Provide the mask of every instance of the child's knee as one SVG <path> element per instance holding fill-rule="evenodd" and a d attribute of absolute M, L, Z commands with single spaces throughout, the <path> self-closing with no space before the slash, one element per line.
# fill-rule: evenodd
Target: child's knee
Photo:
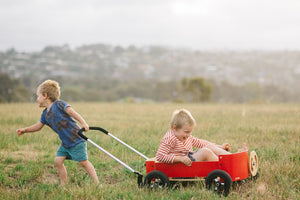
<path fill-rule="evenodd" d="M 213 152 L 214 151 L 208 148 L 205 148 L 206 161 L 217 161 L 218 159 L 217 155 Z"/>
<path fill-rule="evenodd" d="M 87 160 L 83 160 L 85 161 L 79 161 L 79 164 L 83 167 L 87 167 L 85 166 L 89 165 L 89 161 Z"/>
<path fill-rule="evenodd" d="M 201 149 L 203 150 L 203 152 L 207 155 L 213 155 L 214 154 L 212 150 L 210 148 L 206 147 L 205 147 Z"/>
<path fill-rule="evenodd" d="M 209 144 L 206 146 L 204 147 L 210 150 L 214 149 L 215 147 L 215 145 L 213 144 Z"/>
<path fill-rule="evenodd" d="M 199 149 L 195 155 L 194 156 L 197 161 L 206 161 L 210 160 L 215 159 L 214 156 L 214 154 L 212 150 L 206 147 Z"/>
<path fill-rule="evenodd" d="M 63 165 L 64 159 L 62 159 L 57 157 L 54 159 L 54 163 L 56 167 L 59 167 Z"/>

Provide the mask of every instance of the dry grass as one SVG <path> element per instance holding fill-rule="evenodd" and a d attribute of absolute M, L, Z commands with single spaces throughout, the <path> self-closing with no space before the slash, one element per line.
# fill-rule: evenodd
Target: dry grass
<path fill-rule="evenodd" d="M 79 112 L 91 126 L 101 126 L 119 138 L 142 152 L 149 157 L 154 157 L 161 139 L 165 132 L 169 127 L 169 120 L 174 109 L 183 107 L 190 110 L 197 121 L 197 125 L 193 133 L 196 136 L 217 143 L 229 142 L 232 146 L 232 152 L 237 151 L 243 142 L 247 143 L 250 150 L 255 150 L 259 156 L 260 166 L 260 178 L 256 181 L 250 181 L 233 187 L 227 199 L 299 199 L 300 171 L 300 158 L 299 154 L 300 132 L 299 120 L 300 116 L 300 105 L 280 104 L 273 105 L 263 104 L 220 105 L 216 104 L 140 104 L 107 103 L 72 103 L 73 108 Z M 186 187 L 180 186 L 179 188 L 160 191 L 150 191 L 138 188 L 135 175 L 126 170 L 116 162 L 88 143 L 89 160 L 94 164 L 103 188 L 93 185 L 83 169 L 79 167 L 77 163 L 69 161 L 65 163 L 68 171 L 69 184 L 64 187 L 58 186 L 58 177 L 53 162 L 56 151 L 60 143 L 57 135 L 48 128 L 44 127 L 42 131 L 35 133 L 30 133 L 18 138 L 15 132 L 17 128 L 33 124 L 38 120 L 42 111 L 36 104 L 0 104 L 0 160 L 0 199 L 143 199 L 219 199 L 220 197 L 206 190 L 202 182 L 191 184 Z M 92 140 L 106 149 L 135 169 L 145 174 L 144 160 L 105 135 L 97 132 L 93 131 L 86 133 Z"/>

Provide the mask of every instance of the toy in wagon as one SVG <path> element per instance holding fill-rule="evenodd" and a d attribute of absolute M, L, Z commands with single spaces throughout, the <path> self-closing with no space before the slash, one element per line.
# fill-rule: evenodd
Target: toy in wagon
<path fill-rule="evenodd" d="M 194 181 L 205 180 L 206 188 L 213 191 L 226 196 L 228 195 L 232 183 L 239 181 L 258 177 L 258 159 L 257 154 L 252 150 L 249 155 L 248 150 L 230 154 L 223 155 L 219 155 L 217 161 L 198 161 L 192 162 L 190 166 L 188 166 L 182 163 L 178 163 L 170 164 L 162 162 L 158 162 L 155 158 L 149 158 L 104 129 L 100 127 L 90 127 L 90 130 L 98 130 L 113 138 L 145 159 L 146 171 L 146 175 L 143 181 L 143 174 L 133 169 L 128 165 L 120 160 L 87 137 L 83 134 L 84 128 L 81 129 L 78 133 L 80 137 L 89 142 L 129 170 L 137 176 L 138 187 L 157 188 L 165 188 L 170 186 L 170 182 L 177 181 Z"/>

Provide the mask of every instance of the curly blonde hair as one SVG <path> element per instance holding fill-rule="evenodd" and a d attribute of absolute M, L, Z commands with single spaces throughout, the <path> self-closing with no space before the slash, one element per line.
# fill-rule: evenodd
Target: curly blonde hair
<path fill-rule="evenodd" d="M 173 113 L 170 124 L 171 128 L 172 129 L 175 124 L 177 130 L 181 128 L 185 125 L 189 125 L 192 126 L 196 125 L 196 121 L 195 120 L 189 111 L 185 109 L 178 109 L 180 110 L 175 110 Z"/>
<path fill-rule="evenodd" d="M 44 94 L 46 93 L 49 99 L 53 102 L 56 100 L 58 100 L 60 97 L 60 88 L 59 83 L 53 80 L 47 80 L 40 84 L 38 88 L 38 90 L 37 88 L 38 93 Z"/>

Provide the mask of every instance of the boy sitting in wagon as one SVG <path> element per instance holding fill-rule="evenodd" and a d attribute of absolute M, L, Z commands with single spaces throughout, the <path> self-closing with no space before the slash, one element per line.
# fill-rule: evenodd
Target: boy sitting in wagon
<path fill-rule="evenodd" d="M 222 145 L 217 145 L 202 139 L 199 139 L 191 135 L 194 128 L 196 124 L 195 120 L 189 111 L 185 109 L 181 109 L 179 110 L 175 110 L 171 119 L 171 124 L 170 122 L 171 129 L 167 131 L 165 135 L 161 141 L 159 148 L 156 155 L 156 159 L 158 162 L 173 163 L 182 163 L 190 167 L 193 161 L 218 161 L 218 155 L 222 155 L 231 154 L 227 151 L 229 151 L 230 146 L 227 142 Z M 243 146 L 242 151 L 246 151 L 247 147 L 245 143 Z M 193 147 L 197 147 L 199 149 L 193 152 Z"/>

